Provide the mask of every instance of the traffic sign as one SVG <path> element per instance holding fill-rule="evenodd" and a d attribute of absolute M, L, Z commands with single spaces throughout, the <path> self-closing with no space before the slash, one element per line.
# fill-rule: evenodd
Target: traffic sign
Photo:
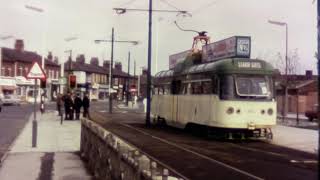
<path fill-rule="evenodd" d="M 66 77 L 60 77 L 59 80 L 59 84 L 61 85 L 65 85 L 67 81 Z"/>
<path fill-rule="evenodd" d="M 30 70 L 27 74 L 26 78 L 29 79 L 46 79 L 46 75 L 43 70 L 39 65 L 37 62 L 34 62 Z"/>

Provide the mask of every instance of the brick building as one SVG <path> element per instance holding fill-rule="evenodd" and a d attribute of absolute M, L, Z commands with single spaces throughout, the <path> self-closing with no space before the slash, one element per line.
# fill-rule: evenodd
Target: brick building
<path fill-rule="evenodd" d="M 306 71 L 306 75 L 288 75 L 288 110 L 287 108 L 288 113 L 294 113 L 298 112 L 300 113 L 304 113 L 309 110 L 313 110 L 312 109 L 315 104 L 318 104 L 317 99 L 317 76 L 312 75 L 312 71 Z M 276 77 L 277 105 L 278 112 L 282 112 L 283 108 L 284 94 L 284 88 L 282 84 L 284 84 L 285 80 L 286 79 L 284 75 L 280 75 Z"/>
<path fill-rule="evenodd" d="M 85 59 L 84 55 L 79 55 L 76 59 L 76 61 L 70 61 L 65 62 L 64 67 L 65 74 L 67 75 L 71 73 L 76 75 L 77 83 L 77 88 L 74 90 L 81 93 L 88 92 L 90 96 L 90 99 L 95 100 L 102 99 L 106 99 L 109 93 L 109 75 L 110 61 L 104 61 L 102 66 L 99 65 L 99 59 L 94 57 L 90 59 L 90 63 L 85 63 Z M 122 64 L 119 62 L 115 62 L 112 79 L 113 81 L 113 86 L 111 90 L 116 98 L 122 100 L 126 91 L 125 86 L 126 88 L 126 83 L 128 78 L 132 79 L 133 77 L 122 71 Z"/>
<path fill-rule="evenodd" d="M 0 85 L 0 94 L 15 94 L 21 97 L 21 100 L 32 101 L 34 90 L 34 80 L 27 80 L 25 77 L 34 62 L 38 62 L 40 66 L 42 63 L 41 56 L 34 52 L 24 50 L 24 44 L 23 40 L 16 40 L 14 48 L 2 48 L 1 68 Z M 54 61 L 50 52 L 47 59 L 46 57 L 45 61 L 44 70 L 46 73 L 48 78 L 47 81 L 47 95 L 50 100 L 52 98 L 56 87 L 53 83 L 56 79 L 57 81 L 60 76 L 60 66 L 56 58 Z M 12 82 L 11 85 L 6 84 L 9 78 Z"/>

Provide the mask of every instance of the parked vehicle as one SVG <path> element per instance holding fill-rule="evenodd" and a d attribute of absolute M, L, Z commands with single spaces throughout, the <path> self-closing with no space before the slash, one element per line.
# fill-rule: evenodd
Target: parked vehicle
<path fill-rule="evenodd" d="M 312 108 L 312 110 L 309 110 L 305 112 L 305 116 L 310 120 L 308 121 L 313 121 L 313 119 L 317 119 L 318 118 L 317 115 L 318 104 L 315 104 Z"/>
<path fill-rule="evenodd" d="M 19 99 L 17 96 L 13 95 L 4 95 L 3 101 L 2 99 L 3 104 L 8 105 L 20 105 L 21 103 L 20 97 Z"/>

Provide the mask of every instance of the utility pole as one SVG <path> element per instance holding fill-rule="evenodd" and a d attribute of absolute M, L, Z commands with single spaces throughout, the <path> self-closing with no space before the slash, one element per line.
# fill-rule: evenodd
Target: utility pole
<path fill-rule="evenodd" d="M 130 50 L 128 53 L 128 76 L 127 80 L 126 93 L 126 106 L 128 106 L 129 92 L 129 88 L 130 78 L 129 80 L 130 76 Z"/>
<path fill-rule="evenodd" d="M 112 71 L 113 65 L 113 57 L 114 41 L 114 28 L 112 28 L 112 32 L 111 45 L 111 60 L 109 70 L 109 113 L 112 114 L 112 92 L 111 92 L 113 85 L 112 81 L 113 69 Z"/>
<path fill-rule="evenodd" d="M 149 14 L 148 31 L 148 52 L 147 77 L 147 100 L 146 117 L 146 126 L 150 126 L 150 112 L 151 106 L 150 108 L 151 102 L 151 59 L 152 51 L 151 53 L 152 45 L 152 0 L 149 0 Z"/>
<path fill-rule="evenodd" d="M 112 82 L 113 68 L 114 48 L 114 43 L 133 43 L 131 44 L 136 45 L 140 43 L 137 41 L 125 41 L 115 40 L 114 37 L 114 28 L 112 28 L 112 39 L 110 40 L 95 40 L 95 43 L 106 42 L 111 42 L 111 59 L 109 71 L 109 112 L 111 115 L 112 111 L 112 88 L 113 84 Z"/>
<path fill-rule="evenodd" d="M 319 56 L 320 50 L 320 15 L 319 10 L 320 12 L 320 7 L 319 0 L 317 2 L 317 43 L 318 41 L 317 48 L 317 58 L 318 64 L 317 62 L 318 74 L 318 105 L 319 103 L 320 101 L 320 54 Z M 320 171 L 319 173 L 320 167 L 320 134 L 320 123 L 318 123 L 319 127 L 318 128 L 318 179 L 320 179 Z M 319 105 L 318 106 L 318 122 L 320 118 L 320 105 Z"/>

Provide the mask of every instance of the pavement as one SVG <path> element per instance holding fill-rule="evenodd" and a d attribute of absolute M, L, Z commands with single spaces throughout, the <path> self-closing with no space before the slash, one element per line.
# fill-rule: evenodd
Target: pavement
<path fill-rule="evenodd" d="M 37 147 L 32 148 L 32 125 L 33 115 L 31 115 L 28 122 L 13 144 L 0 168 L 0 180 L 53 180 L 72 179 L 87 180 L 92 179 L 90 174 L 86 171 L 85 167 L 78 154 L 80 147 L 80 121 L 63 121 L 62 126 L 60 123 L 60 118 L 55 111 L 50 111 L 43 114 L 37 113 L 38 125 Z"/>

